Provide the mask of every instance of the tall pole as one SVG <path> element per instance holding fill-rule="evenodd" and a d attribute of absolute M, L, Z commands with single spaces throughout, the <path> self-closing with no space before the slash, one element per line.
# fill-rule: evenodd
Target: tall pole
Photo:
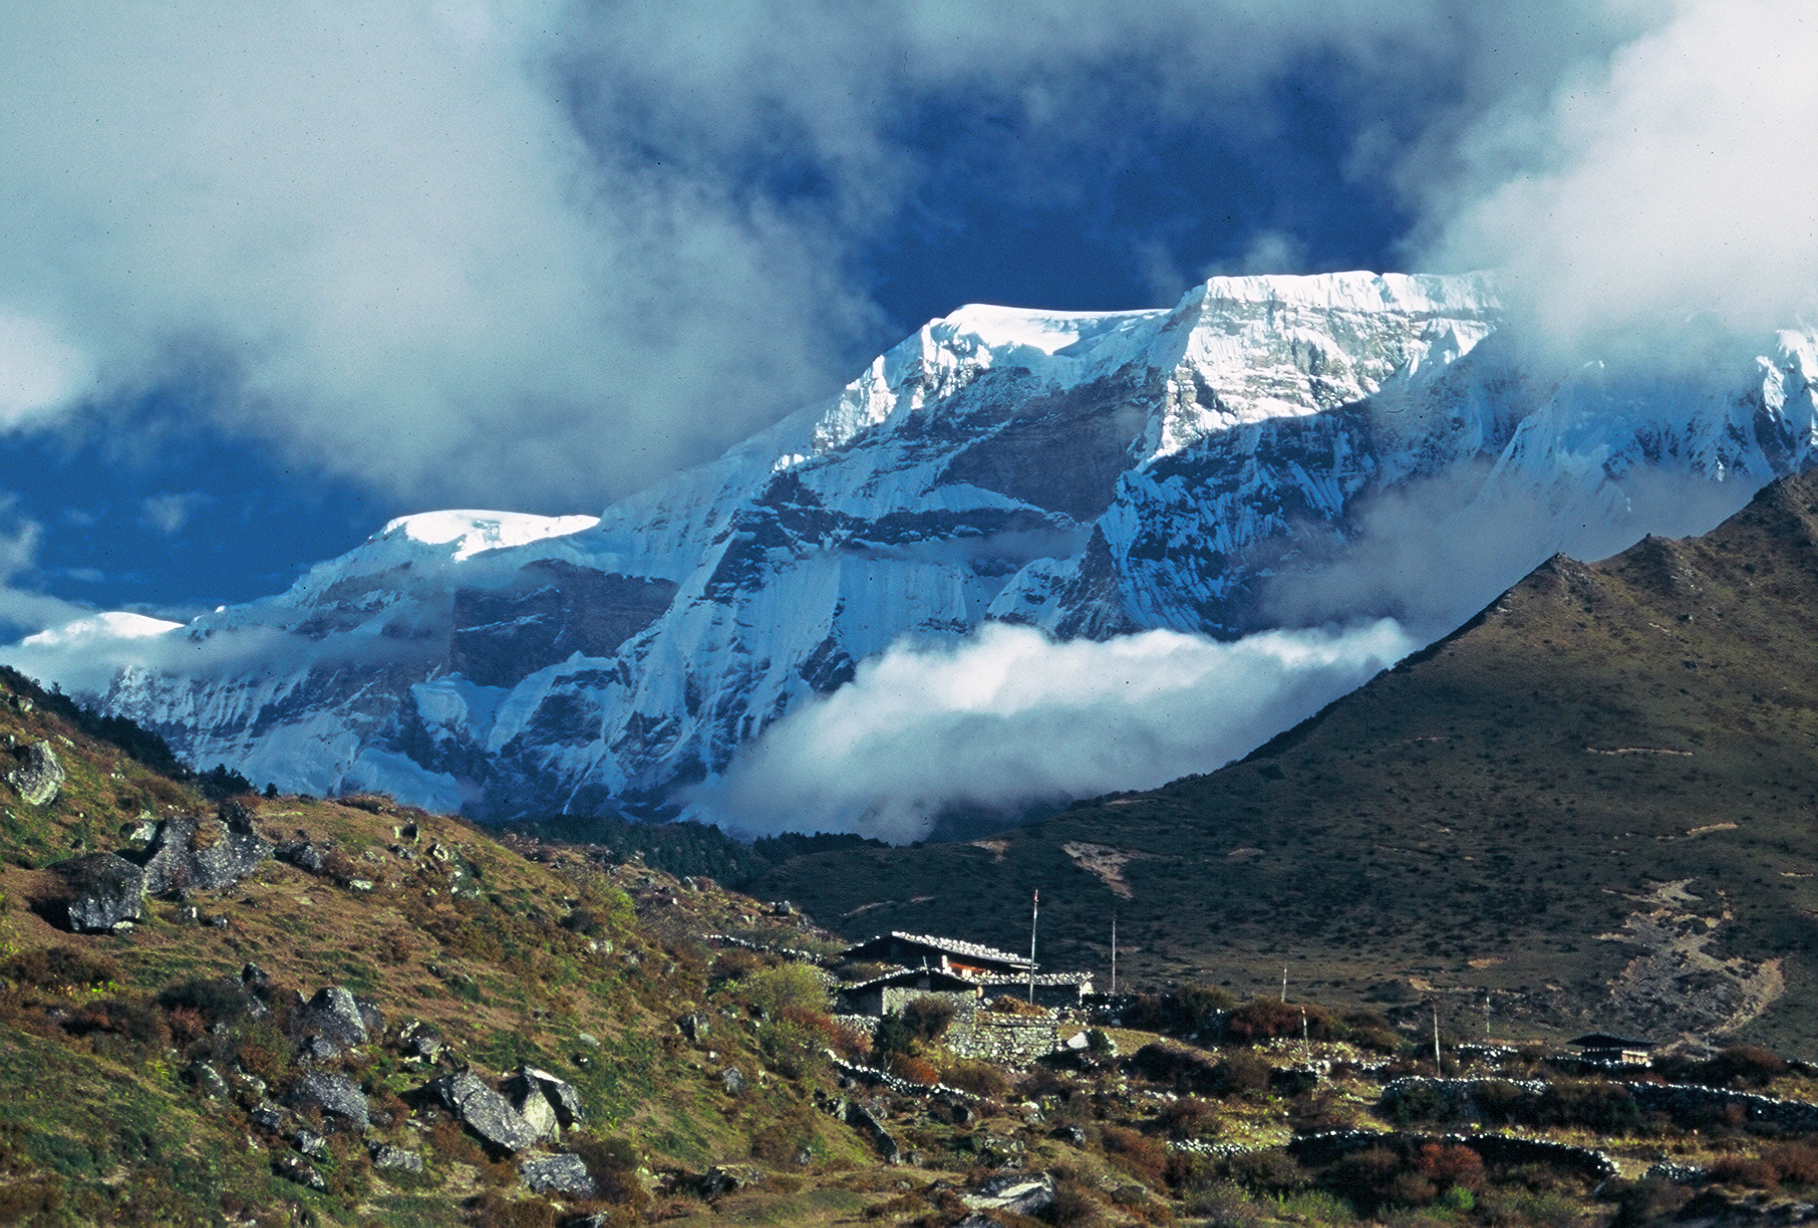
<path fill-rule="evenodd" d="M 1111 926 L 1111 979 L 1110 994 L 1115 997 L 1117 990 L 1117 914 L 1114 909 Z"/>
<path fill-rule="evenodd" d="M 1035 889 L 1033 896 L 1031 930 L 1028 1002 L 1033 1005 L 1035 991 L 1035 984 L 1037 923 L 1039 918 L 1039 889 Z"/>
<path fill-rule="evenodd" d="M 1433 1041 L 1436 1071 L 1436 1077 L 1443 1078 L 1443 1066 L 1441 1052 L 1439 1024 L 1437 1009 L 1437 998 L 1432 1001 Z"/>
<path fill-rule="evenodd" d="M 1286 1000 L 1286 995 L 1288 975 L 1288 967 L 1284 966 L 1282 972 L 1280 1000 L 1284 1004 Z"/>

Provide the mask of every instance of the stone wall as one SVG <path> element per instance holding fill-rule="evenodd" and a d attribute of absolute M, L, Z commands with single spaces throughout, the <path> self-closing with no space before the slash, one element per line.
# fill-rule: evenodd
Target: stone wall
<path fill-rule="evenodd" d="M 1058 1020 L 998 1014 L 988 1011 L 977 1011 L 970 1019 L 956 1020 L 943 1039 L 943 1043 L 957 1056 L 968 1059 L 1001 1062 L 1027 1062 L 1053 1052 L 1060 1047 Z"/>

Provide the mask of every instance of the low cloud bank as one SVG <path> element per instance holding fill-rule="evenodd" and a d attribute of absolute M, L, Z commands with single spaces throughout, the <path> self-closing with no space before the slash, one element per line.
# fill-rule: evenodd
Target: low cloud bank
<path fill-rule="evenodd" d="M 992 624 L 957 645 L 921 646 L 904 641 L 860 667 L 854 681 L 827 698 L 786 716 L 740 754 L 726 775 L 694 798 L 706 815 L 739 832 L 846 830 L 901 843 L 922 837 L 943 808 L 1009 809 L 1033 798 L 1077 797 L 1156 786 L 1186 774 L 1216 769 L 1344 694 L 1419 646 L 1392 620 L 1344 630 L 1270 631 L 1228 644 L 1162 630 L 1102 642 L 1055 643 L 1031 629 Z"/>

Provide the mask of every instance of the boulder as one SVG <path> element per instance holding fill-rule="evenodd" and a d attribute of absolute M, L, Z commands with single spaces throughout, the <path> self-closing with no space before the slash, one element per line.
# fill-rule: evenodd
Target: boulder
<path fill-rule="evenodd" d="M 1054 1178 L 1047 1173 L 1024 1173 L 995 1174 L 960 1195 L 961 1201 L 974 1211 L 1003 1211 L 1026 1216 L 1035 1216 L 1052 1204 L 1055 1192 Z"/>
<path fill-rule="evenodd" d="M 303 1032 L 315 1034 L 337 1045 L 354 1046 L 364 1044 L 369 1040 L 368 1015 L 373 1008 L 359 1002 L 350 991 L 340 986 L 329 986 L 320 990 L 303 1008 L 298 1021 Z"/>
<path fill-rule="evenodd" d="M 19 795 L 22 801 L 33 806 L 45 806 L 57 797 L 67 775 L 48 742 L 39 741 L 23 746 L 14 752 L 19 764 L 6 774 L 6 781 Z"/>
<path fill-rule="evenodd" d="M 743 1091 L 746 1081 L 745 1077 L 741 1069 L 736 1066 L 729 1066 L 720 1072 L 720 1080 L 725 1091 L 731 1095 L 738 1095 Z"/>
<path fill-rule="evenodd" d="M 539 1140 L 537 1130 L 525 1121 L 504 1097 L 470 1072 L 460 1072 L 440 1077 L 426 1085 L 426 1089 L 440 1100 L 464 1126 L 495 1150 L 512 1153 L 527 1149 Z"/>
<path fill-rule="evenodd" d="M 579 1199 L 596 1198 L 598 1190 L 579 1156 L 568 1154 L 528 1157 L 519 1164 L 519 1176 L 526 1187 L 538 1194 L 552 1194 Z"/>
<path fill-rule="evenodd" d="M 561 1127 L 555 1109 L 536 1084 L 533 1082 L 513 1088 L 510 1103 L 530 1127 L 536 1131 L 540 1140 L 554 1139 L 560 1135 Z"/>
<path fill-rule="evenodd" d="M 61 862 L 52 867 L 67 884 L 72 894 L 67 906 L 68 924 L 73 931 L 86 933 L 111 932 L 119 927 L 129 926 L 141 916 L 145 881 L 141 868 L 112 853 L 97 853 Z"/>
<path fill-rule="evenodd" d="M 389 1144 L 376 1144 L 370 1150 L 374 1169 L 419 1173 L 424 1172 L 424 1162 L 420 1153 L 399 1148 Z"/>
<path fill-rule="evenodd" d="M 528 1096 L 531 1091 L 539 1092 L 553 1110 L 561 1128 L 571 1128 L 585 1120 L 585 1110 L 579 1093 L 572 1085 L 546 1070 L 522 1065 L 514 1077 L 512 1092 Z"/>
<path fill-rule="evenodd" d="M 901 1149 L 897 1141 L 884 1127 L 877 1115 L 860 1103 L 855 1101 L 846 1103 L 843 1114 L 844 1121 L 868 1136 L 886 1163 L 894 1164 L 901 1163 Z"/>
<path fill-rule="evenodd" d="M 356 1082 L 344 1074 L 316 1071 L 311 1071 L 301 1078 L 292 1097 L 292 1103 L 303 1106 L 315 1106 L 325 1113 L 339 1117 L 364 1130 L 370 1123 L 368 1100 Z"/>
<path fill-rule="evenodd" d="M 325 861 L 322 852 L 312 843 L 306 840 L 291 840 L 276 846 L 274 852 L 278 860 L 312 874 L 321 874 Z"/>
<path fill-rule="evenodd" d="M 444 1041 L 439 1031 L 432 1025 L 419 1020 L 412 1020 L 403 1025 L 399 1032 L 399 1048 L 404 1057 L 431 1062 L 436 1061 L 444 1048 Z"/>
<path fill-rule="evenodd" d="M 692 1042 L 703 1042 L 711 1035 L 711 1021 L 709 1016 L 701 1013 L 692 1013 L 681 1017 L 678 1025 L 684 1036 Z"/>
<path fill-rule="evenodd" d="M 225 1080 L 211 1064 L 203 1061 L 195 1061 L 184 1071 L 188 1080 L 198 1087 L 202 1093 L 212 1099 L 223 1100 L 230 1098 L 231 1092 Z"/>
<path fill-rule="evenodd" d="M 161 822 L 144 866 L 146 891 L 153 895 L 189 890 L 223 891 L 250 876 L 273 851 L 273 845 L 251 829 L 250 824 L 232 824 L 219 818 L 184 816 Z"/>

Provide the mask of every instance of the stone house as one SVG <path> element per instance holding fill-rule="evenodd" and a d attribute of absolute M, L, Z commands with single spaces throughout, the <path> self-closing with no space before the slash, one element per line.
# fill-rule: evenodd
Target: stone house
<path fill-rule="evenodd" d="M 978 1007 L 981 991 L 978 983 L 962 976 L 931 967 L 902 970 L 844 987 L 839 992 L 839 1012 L 847 1014 L 878 1017 L 901 1010 L 911 1002 L 924 997 L 936 997 L 952 1001 L 960 1016 L 970 1016 Z"/>

